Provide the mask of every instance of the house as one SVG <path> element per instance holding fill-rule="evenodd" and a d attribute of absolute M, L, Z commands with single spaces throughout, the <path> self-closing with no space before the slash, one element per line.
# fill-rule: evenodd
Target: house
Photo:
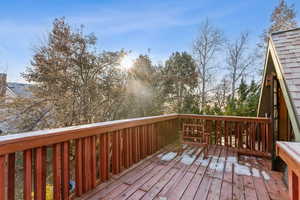
<path fill-rule="evenodd" d="M 12 99 L 20 97 L 21 98 L 29 98 L 33 95 L 32 94 L 30 90 L 31 85 L 29 84 L 13 82 L 7 82 L 7 75 L 4 73 L 0 73 L 0 97 L 5 97 L 5 100 L 6 102 L 11 100 Z M 7 112 L 3 109 L 0 109 L 0 134 L 4 132 L 6 132 L 12 128 L 14 126 L 7 124 L 9 123 L 3 120 L 5 117 L 5 112 Z"/>
<path fill-rule="evenodd" d="M 275 141 L 279 140 L 284 141 L 300 141 L 300 131 L 299 127 L 300 121 L 300 28 L 290 30 L 277 32 L 271 34 L 267 47 L 263 78 L 258 110 L 258 116 L 267 116 L 272 118 L 273 123 L 274 137 Z"/>
<path fill-rule="evenodd" d="M 4 73 L 0 73 L 0 97 L 5 97 L 3 96 L 10 98 L 22 97 L 23 98 L 31 97 L 31 93 L 29 89 L 30 89 L 31 85 L 29 84 L 13 82 L 7 82 L 7 75 Z"/>

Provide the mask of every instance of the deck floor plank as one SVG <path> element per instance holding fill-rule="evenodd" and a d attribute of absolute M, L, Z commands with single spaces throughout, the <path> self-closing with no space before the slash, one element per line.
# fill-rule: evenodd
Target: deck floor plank
<path fill-rule="evenodd" d="M 212 158 L 203 159 L 204 154 L 203 156 L 202 154 L 195 162 L 198 167 L 193 178 L 192 179 L 189 185 L 185 191 L 182 197 L 182 199 L 193 199 L 197 192 L 198 188 L 202 181 L 206 170 L 207 170 L 209 163 L 211 159 Z"/>
<path fill-rule="evenodd" d="M 226 152 L 226 148 L 219 148 L 220 150 L 220 152 L 215 159 L 217 160 L 215 164 L 213 173 L 211 179 L 212 177 L 212 179 L 208 195 L 207 199 L 210 200 L 219 200 L 222 183 L 222 180 L 224 168 L 224 161 L 225 157 L 224 155 Z"/>
<path fill-rule="evenodd" d="M 101 199 L 126 200 L 148 200 L 159 199 L 174 200 L 219 199 L 224 200 L 239 199 L 252 200 L 257 199 L 270 200 L 288 200 L 288 194 L 287 188 L 283 182 L 281 173 L 270 170 L 270 160 L 250 156 L 239 156 L 232 149 L 213 145 L 209 147 L 207 156 L 205 159 L 201 148 L 189 146 L 169 145 L 168 147 L 140 162 L 132 167 L 117 175 L 112 176 L 110 180 L 101 184 L 88 194 L 76 199 L 86 200 Z"/>

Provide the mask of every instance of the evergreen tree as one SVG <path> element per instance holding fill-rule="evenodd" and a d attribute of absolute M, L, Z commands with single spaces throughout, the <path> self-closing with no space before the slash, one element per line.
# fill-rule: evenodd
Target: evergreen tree
<path fill-rule="evenodd" d="M 123 107 L 123 118 L 138 117 L 156 115 L 163 113 L 163 106 L 164 98 L 162 94 L 161 68 L 153 65 L 149 56 L 147 55 L 140 55 L 135 61 L 132 67 L 128 72 L 128 75 L 126 87 L 126 99 L 125 104 Z"/>
<path fill-rule="evenodd" d="M 196 66 L 195 62 L 192 57 L 188 53 L 184 52 L 181 53 L 177 52 L 172 54 L 166 62 L 165 67 L 163 70 L 164 90 L 167 100 L 166 104 L 169 112 L 186 113 L 192 113 L 196 111 L 198 106 L 197 101 L 197 97 L 195 94 L 195 90 L 197 86 L 198 76 L 196 70 Z"/>

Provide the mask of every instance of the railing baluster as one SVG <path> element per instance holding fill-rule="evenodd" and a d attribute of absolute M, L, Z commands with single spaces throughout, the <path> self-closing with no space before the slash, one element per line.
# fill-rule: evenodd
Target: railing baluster
<path fill-rule="evenodd" d="M 83 184 L 82 175 L 82 139 L 80 138 L 75 141 L 76 150 L 75 157 L 76 161 L 75 162 L 76 167 L 75 168 L 75 172 L 76 186 L 75 184 L 76 194 L 77 196 L 81 196 L 83 191 L 82 184 Z"/>
<path fill-rule="evenodd" d="M 266 150 L 266 137 L 265 128 L 265 124 L 260 124 L 261 133 L 262 139 L 262 151 L 265 152 Z"/>
<path fill-rule="evenodd" d="M 129 128 L 127 129 L 128 139 L 129 150 L 128 148 L 129 153 L 128 151 L 129 157 L 129 165 L 130 167 L 133 163 L 133 149 L 132 132 L 133 134 L 132 130 L 133 132 L 132 128 Z"/>
<path fill-rule="evenodd" d="M 150 154 L 153 154 L 154 153 L 154 149 L 153 140 L 154 139 L 153 134 L 153 126 L 151 123 L 148 127 L 150 139 Z"/>
<path fill-rule="evenodd" d="M 90 139 L 89 137 L 85 137 L 84 139 L 83 137 L 83 144 L 82 151 L 83 159 L 82 157 L 83 163 L 83 169 L 82 167 L 83 173 L 82 172 L 83 176 L 83 193 L 85 193 L 90 190 L 91 186 L 91 179 L 90 174 L 91 176 L 91 171 L 90 164 L 91 160 L 90 143 Z"/>
<path fill-rule="evenodd" d="M 109 174 L 109 157 L 108 159 L 109 152 L 108 135 L 109 134 L 102 134 L 100 137 L 100 173 L 101 181 L 105 181 L 108 180 Z"/>
<path fill-rule="evenodd" d="M 5 155 L 0 155 L 0 200 L 5 200 Z"/>
<path fill-rule="evenodd" d="M 135 127 L 133 128 L 132 129 L 132 151 L 133 159 L 133 163 L 136 163 L 138 161 L 137 146 L 137 139 L 138 141 L 137 134 L 137 128 Z"/>
<path fill-rule="evenodd" d="M 129 129 L 125 129 L 123 132 L 123 151 L 124 167 L 127 168 L 130 166 L 129 160 L 130 154 L 130 149 L 129 145 L 130 147 L 129 140 Z"/>
<path fill-rule="evenodd" d="M 54 198 L 55 200 L 59 200 L 62 199 L 62 194 L 61 196 L 62 190 L 62 176 L 61 178 L 62 170 L 62 165 L 61 159 L 62 161 L 61 150 L 61 144 L 59 143 L 54 145 L 53 146 L 53 192 Z"/>
<path fill-rule="evenodd" d="M 112 170 L 113 174 L 115 174 L 119 173 L 120 169 L 119 171 L 119 164 L 120 166 L 119 160 L 120 162 L 119 155 L 119 147 L 120 149 L 119 140 L 119 136 L 118 131 L 112 134 L 112 139 L 113 137 L 112 142 Z"/>
<path fill-rule="evenodd" d="M 23 158 L 24 174 L 24 187 L 23 196 L 24 200 L 31 200 L 32 198 L 32 151 L 30 148 L 29 150 L 25 150 L 23 154 Z"/>
<path fill-rule="evenodd" d="M 140 149 L 141 155 L 140 159 L 143 159 L 145 156 L 145 148 L 146 150 L 145 143 L 145 135 L 144 126 L 140 126 L 142 127 L 139 127 L 140 143 Z"/>
<path fill-rule="evenodd" d="M 91 136 L 90 138 L 91 142 L 91 146 L 90 144 L 91 150 L 90 150 L 91 152 L 90 156 L 91 158 L 91 188 L 95 188 L 96 186 L 96 136 Z"/>
<path fill-rule="evenodd" d="M 7 196 L 9 200 L 14 200 L 15 198 L 15 153 L 11 153 L 9 154 L 8 155 L 8 185 L 8 189 Z"/>
<path fill-rule="evenodd" d="M 40 147 L 35 149 L 35 189 L 34 194 L 35 200 L 45 200 L 46 196 L 46 148 L 44 147 Z"/>
<path fill-rule="evenodd" d="M 140 142 L 141 135 L 140 128 L 138 127 L 136 127 L 136 135 L 137 141 L 136 139 L 137 145 L 137 151 L 136 149 L 137 155 L 137 162 L 140 161 L 141 157 L 141 153 Z"/>
<path fill-rule="evenodd" d="M 124 162 L 123 153 L 122 153 L 124 150 L 124 136 L 123 138 L 124 129 L 122 129 L 117 132 L 118 136 L 119 150 L 119 169 L 118 173 L 122 172 L 124 168 Z"/>
<path fill-rule="evenodd" d="M 69 197 L 69 183 L 70 175 L 69 158 L 69 149 L 70 143 L 68 142 L 64 142 L 62 145 L 62 195 L 63 199 L 68 199 Z"/>

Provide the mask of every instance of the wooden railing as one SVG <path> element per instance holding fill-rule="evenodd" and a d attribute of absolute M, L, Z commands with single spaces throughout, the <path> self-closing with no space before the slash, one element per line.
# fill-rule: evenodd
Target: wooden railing
<path fill-rule="evenodd" d="M 276 154 L 286 163 L 288 170 L 288 181 L 289 199 L 292 200 L 299 200 L 300 198 L 300 153 L 299 151 L 300 147 L 300 143 L 298 142 L 285 142 L 281 141 L 283 142 L 277 142 L 276 145 Z"/>
<path fill-rule="evenodd" d="M 149 117 L 126 120 L 122 120 L 65 128 L 41 131 L 0 137 L 0 200 L 8 199 L 13 200 L 20 192 L 23 193 L 20 198 L 27 200 L 34 198 L 34 199 L 41 200 L 45 199 L 47 182 L 51 182 L 53 186 L 53 199 L 70 199 L 75 196 L 80 196 L 96 187 L 100 183 L 108 180 L 112 174 L 117 174 L 148 156 L 174 140 L 176 135 L 178 115 L 174 114 L 154 117 Z M 16 179 L 18 171 L 16 168 L 21 162 L 21 178 Z M 75 181 L 75 191 L 70 190 L 70 182 Z M 72 175 L 72 170 L 75 171 Z"/>
<path fill-rule="evenodd" d="M 188 124 L 200 124 L 204 127 L 204 131 L 209 134 L 209 144 L 219 145 L 228 147 L 232 148 L 242 154 L 254 155 L 261 156 L 271 157 L 273 146 L 272 142 L 271 119 L 267 118 L 249 117 L 222 116 L 193 115 L 181 114 L 179 115 L 180 121 L 180 126 L 181 128 L 183 123 Z"/>
<path fill-rule="evenodd" d="M 34 199 L 43 200 L 48 193 L 47 186 L 53 187 L 53 199 L 71 199 L 89 192 L 98 185 L 110 179 L 112 175 L 117 174 L 174 141 L 182 128 L 183 123 L 205 124 L 206 131 L 210 133 L 210 143 L 234 148 L 240 152 L 267 156 L 272 150 L 270 124 L 270 119 L 262 118 L 228 117 L 171 114 L 160 116 L 121 120 L 49 130 L 46 130 L 0 137 L 0 200 L 8 199 L 12 200 L 18 197 L 25 200 Z"/>

